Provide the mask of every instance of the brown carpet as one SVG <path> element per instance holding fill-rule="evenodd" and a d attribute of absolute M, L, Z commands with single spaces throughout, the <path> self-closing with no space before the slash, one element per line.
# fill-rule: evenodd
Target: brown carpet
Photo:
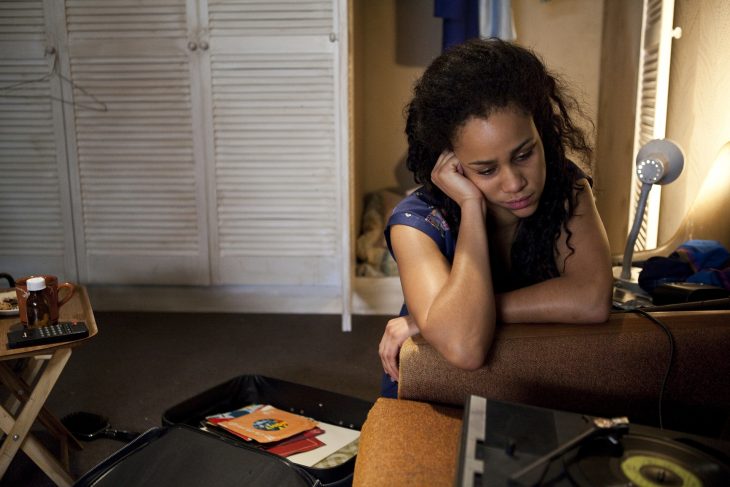
<path fill-rule="evenodd" d="M 107 416 L 113 428 L 141 432 L 161 425 L 161 417 L 165 410 L 211 387 L 240 375 L 261 375 L 290 381 L 372 401 L 379 395 L 379 383 L 382 372 L 377 350 L 387 316 L 354 316 L 352 332 L 340 332 L 340 315 L 233 314 L 134 313 L 99 312 L 95 314 L 100 333 L 86 345 L 75 350 L 45 405 L 59 418 L 74 411 L 87 411 Z M 72 474 L 77 478 L 124 445 L 119 441 L 99 439 L 84 443 L 84 450 L 71 452 Z M 20 451 L 0 482 L 0 486 L 52 486 L 52 481 Z M 56 442 L 39 427 L 33 429 L 42 442 L 53 451 Z"/>

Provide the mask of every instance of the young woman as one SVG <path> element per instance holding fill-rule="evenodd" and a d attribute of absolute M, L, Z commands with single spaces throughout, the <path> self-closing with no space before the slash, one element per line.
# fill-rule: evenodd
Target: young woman
<path fill-rule="evenodd" d="M 386 240 L 398 265 L 405 303 L 400 317 L 389 321 L 379 347 L 384 370 L 383 395 L 394 397 L 397 391 L 398 354 L 403 341 L 419 332 L 450 364 L 467 370 L 482 366 L 494 336 L 496 322 L 564 322 L 587 323 L 605 321 L 610 313 L 612 280 L 609 245 L 595 205 L 587 176 L 567 157 L 567 152 L 588 162 L 592 151 L 582 130 L 573 121 L 568 111 L 583 112 L 533 52 L 497 39 L 468 41 L 445 52 L 432 63 L 414 88 L 414 96 L 407 108 L 408 167 L 422 186 L 395 208 L 386 228 Z"/>

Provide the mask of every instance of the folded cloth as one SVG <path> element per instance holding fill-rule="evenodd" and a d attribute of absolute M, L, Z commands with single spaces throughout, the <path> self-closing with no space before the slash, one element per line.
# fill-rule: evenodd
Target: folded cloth
<path fill-rule="evenodd" d="M 725 288 L 730 290 L 730 253 L 721 243 L 711 240 L 689 240 L 681 245 L 667 257 L 652 257 L 646 261 L 639 275 L 639 285 L 646 291 L 650 293 L 659 285 L 670 282 L 686 282 L 703 283 Z"/>
<path fill-rule="evenodd" d="M 699 272 L 704 269 L 719 268 L 726 267 L 730 262 L 730 252 L 719 242 L 711 240 L 690 240 L 681 245 L 677 248 L 676 252 L 682 259 L 690 264 L 694 272 Z"/>

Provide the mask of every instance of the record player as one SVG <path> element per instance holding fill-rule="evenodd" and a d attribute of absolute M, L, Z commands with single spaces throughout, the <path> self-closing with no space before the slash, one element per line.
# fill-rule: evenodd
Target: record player
<path fill-rule="evenodd" d="M 494 400 L 472 395 L 468 398 L 465 408 L 456 486 L 576 486 L 701 487 L 730 486 L 730 444 L 722 441 L 630 423 L 627 418 L 606 419 Z"/>

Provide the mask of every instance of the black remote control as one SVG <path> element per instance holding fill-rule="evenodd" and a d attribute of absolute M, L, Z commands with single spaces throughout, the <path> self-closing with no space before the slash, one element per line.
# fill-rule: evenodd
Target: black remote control
<path fill-rule="evenodd" d="M 49 325 L 41 327 L 20 329 L 8 332 L 8 349 L 35 346 L 45 344 L 68 341 L 74 340 L 87 337 L 89 333 L 86 323 L 82 321 L 75 322 L 60 322 L 55 325 Z"/>

